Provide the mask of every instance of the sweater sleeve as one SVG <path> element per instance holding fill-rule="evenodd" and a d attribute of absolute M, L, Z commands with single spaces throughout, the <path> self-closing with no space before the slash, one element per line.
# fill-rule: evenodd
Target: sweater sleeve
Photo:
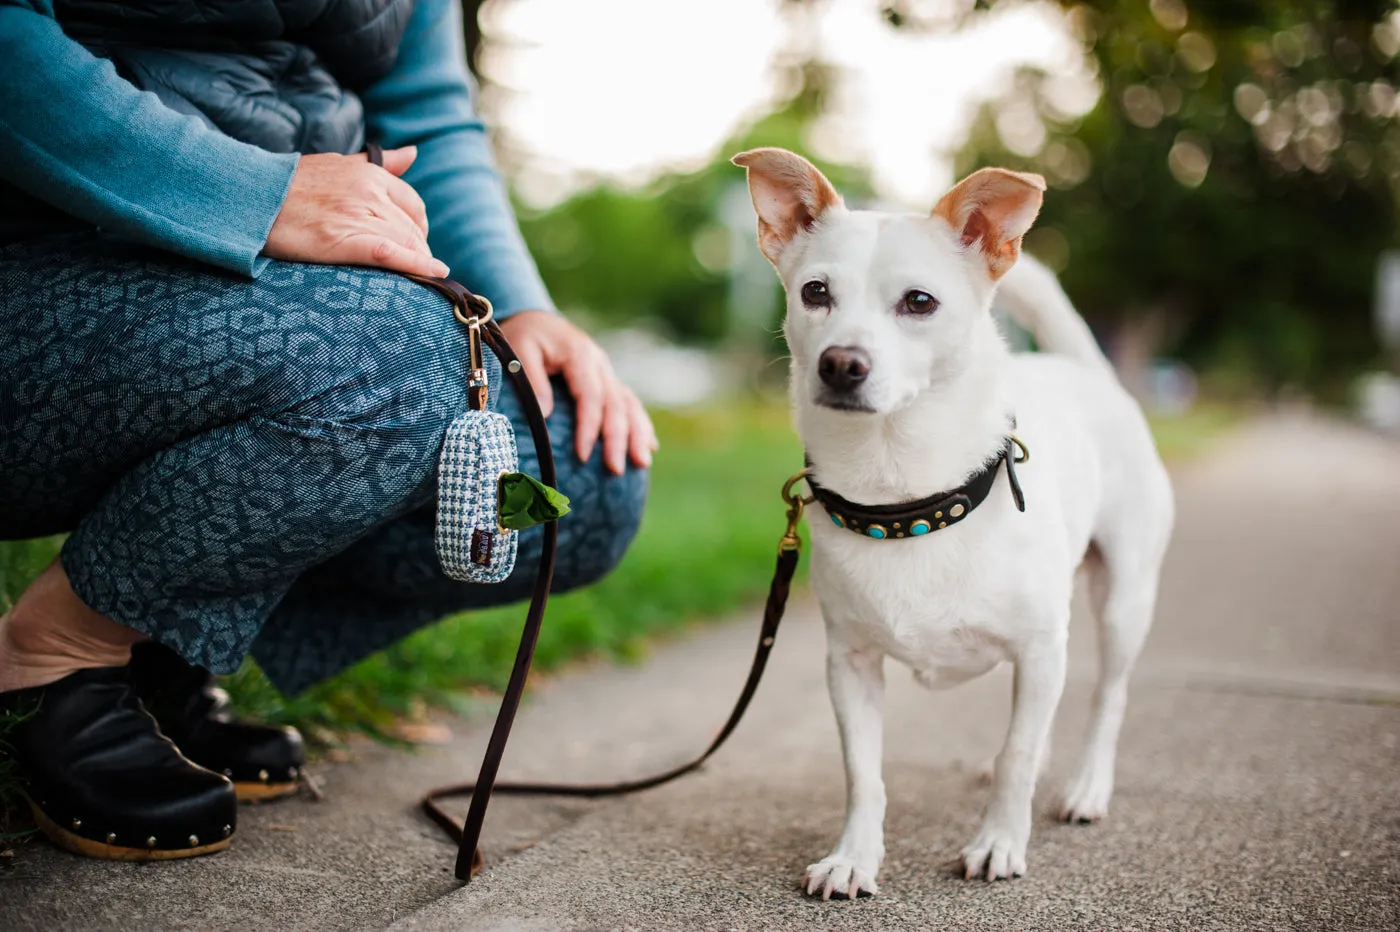
<path fill-rule="evenodd" d="M 553 310 L 552 302 L 524 242 L 492 155 L 484 125 L 473 110 L 471 81 L 466 65 L 460 5 L 452 0 L 419 0 L 407 27 L 394 70 L 361 94 L 366 112 L 368 138 L 387 148 L 417 145 L 417 160 L 404 177 L 425 201 L 429 223 L 429 244 L 435 257 L 448 265 L 454 278 L 490 299 L 502 318 L 523 309 Z"/>
<path fill-rule="evenodd" d="M 258 256 L 284 199 L 299 158 L 294 154 L 275 154 L 237 141 L 188 116 L 177 113 L 120 77 L 111 63 L 95 56 L 64 34 L 53 16 L 52 0 L 0 0 L 0 153 L 0 176 L 29 194 L 110 232 L 238 273 L 255 276 L 268 261 Z"/>

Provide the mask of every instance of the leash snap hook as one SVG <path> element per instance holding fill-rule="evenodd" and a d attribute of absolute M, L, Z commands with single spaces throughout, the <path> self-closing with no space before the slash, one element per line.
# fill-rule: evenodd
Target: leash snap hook
<path fill-rule="evenodd" d="M 469 342 L 469 369 L 468 388 L 470 393 L 469 404 L 475 410 L 486 410 L 489 390 L 484 354 L 482 330 L 493 317 L 493 308 L 488 299 L 473 294 L 462 296 L 462 300 L 453 302 L 453 313 L 457 320 L 467 326 Z"/>
<path fill-rule="evenodd" d="M 805 505 L 815 500 L 815 496 L 804 497 L 793 490 L 797 483 L 806 479 L 809 470 L 805 469 L 787 479 L 782 489 L 781 496 L 788 506 L 787 515 L 787 529 L 779 544 L 779 553 L 800 551 L 802 542 L 798 529 Z"/>

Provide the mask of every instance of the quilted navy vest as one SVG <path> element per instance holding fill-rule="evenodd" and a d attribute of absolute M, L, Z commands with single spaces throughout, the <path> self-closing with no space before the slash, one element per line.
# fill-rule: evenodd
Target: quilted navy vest
<path fill-rule="evenodd" d="M 170 108 L 198 117 L 229 136 L 276 153 L 353 153 L 364 144 L 364 113 L 355 91 L 385 75 L 392 67 L 415 0 L 55 0 L 55 14 L 65 33 L 114 63 L 120 74 L 141 89 L 155 93 Z"/>

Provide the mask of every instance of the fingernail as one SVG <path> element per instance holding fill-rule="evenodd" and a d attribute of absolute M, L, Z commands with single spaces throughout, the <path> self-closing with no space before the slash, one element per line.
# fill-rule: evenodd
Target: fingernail
<path fill-rule="evenodd" d="M 439 260 L 434 260 L 432 267 L 436 276 L 441 278 L 445 278 L 449 276 L 450 270 L 444 263 Z"/>

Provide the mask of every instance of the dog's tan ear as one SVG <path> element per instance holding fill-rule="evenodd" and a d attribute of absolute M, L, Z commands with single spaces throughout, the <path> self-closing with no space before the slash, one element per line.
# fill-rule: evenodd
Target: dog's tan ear
<path fill-rule="evenodd" d="M 822 173 L 806 159 L 789 151 L 776 148 L 758 148 L 733 156 L 732 162 L 747 169 L 750 192 L 758 218 L 758 238 L 761 251 L 775 266 L 786 246 L 800 232 L 810 229 L 827 210 L 842 204 L 842 199 Z"/>
<path fill-rule="evenodd" d="M 1021 239 L 1031 226 L 1042 204 L 1046 183 L 1039 174 L 1016 172 L 999 168 L 984 168 L 967 177 L 943 197 L 932 213 L 948 222 L 965 246 L 976 246 L 985 260 L 990 277 L 996 281 L 1013 266 L 1019 255 Z"/>

